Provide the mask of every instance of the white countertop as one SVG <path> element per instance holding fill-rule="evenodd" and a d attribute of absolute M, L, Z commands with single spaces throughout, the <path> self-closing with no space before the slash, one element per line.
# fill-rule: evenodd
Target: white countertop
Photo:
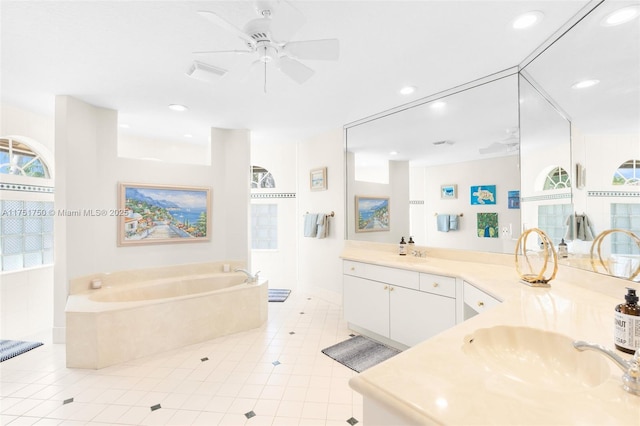
<path fill-rule="evenodd" d="M 598 343 L 613 350 L 614 309 L 617 304 L 624 303 L 625 287 L 639 288 L 637 283 L 572 269 L 560 270 L 557 279 L 551 282 L 551 288 L 534 288 L 521 284 L 511 257 L 511 266 L 506 255 L 495 255 L 495 263 L 489 263 L 486 255 L 472 254 L 466 257 L 462 251 L 454 252 L 455 256 L 466 260 L 451 260 L 451 253 L 427 249 L 427 258 L 400 256 L 386 245 L 347 242 L 342 259 L 443 275 L 459 277 L 503 301 L 500 305 L 490 309 L 354 377 L 350 382 L 351 387 L 367 398 L 371 398 L 392 412 L 416 424 L 554 424 L 640 425 L 640 398 L 624 391 L 621 386 L 622 371 L 608 360 L 612 376 L 602 384 L 591 388 L 556 389 L 523 383 L 487 368 L 462 351 L 465 338 L 476 330 L 501 325 L 533 327 L 566 335 L 572 339 Z M 625 359 L 631 355 L 616 351 Z"/>

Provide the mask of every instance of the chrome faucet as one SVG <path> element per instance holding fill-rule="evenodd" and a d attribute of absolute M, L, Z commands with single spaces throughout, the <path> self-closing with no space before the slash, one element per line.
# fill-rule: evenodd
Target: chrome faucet
<path fill-rule="evenodd" d="M 637 349 L 632 359 L 629 362 L 611 350 L 601 345 L 588 343 L 583 341 L 575 341 L 573 344 L 575 348 L 581 351 L 588 350 L 593 350 L 601 353 L 606 356 L 622 369 L 624 373 L 622 377 L 623 389 L 635 395 L 640 395 L 640 349 Z"/>
<path fill-rule="evenodd" d="M 259 278 L 258 273 L 259 275 L 260 271 L 258 271 L 254 274 L 251 274 L 248 270 L 239 268 L 234 270 L 234 272 L 242 272 L 246 274 L 248 278 L 244 281 L 247 283 L 252 283 L 257 282 Z"/>

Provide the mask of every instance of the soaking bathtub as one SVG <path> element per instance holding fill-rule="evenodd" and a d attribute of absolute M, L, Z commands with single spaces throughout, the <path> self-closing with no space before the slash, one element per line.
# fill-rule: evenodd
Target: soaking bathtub
<path fill-rule="evenodd" d="M 246 274 L 223 271 L 223 265 L 230 265 L 230 270 L 244 266 L 240 263 L 222 262 L 185 265 L 93 275 L 70 280 L 70 292 L 65 309 L 66 319 L 66 367 L 98 369 L 165 351 L 201 342 L 225 335 L 260 327 L 267 320 L 268 304 L 268 281 L 262 278 L 257 283 L 246 283 Z"/>

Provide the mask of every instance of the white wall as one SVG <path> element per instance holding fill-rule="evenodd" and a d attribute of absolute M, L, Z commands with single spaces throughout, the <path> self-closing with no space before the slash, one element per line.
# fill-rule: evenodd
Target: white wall
<path fill-rule="evenodd" d="M 119 157 L 125 158 L 144 159 L 183 164 L 188 164 L 211 165 L 211 151 L 210 144 L 199 144 L 182 141 L 173 142 L 164 140 L 157 140 L 125 134 L 119 131 L 117 151 Z"/>
<path fill-rule="evenodd" d="M 275 180 L 276 188 L 262 188 L 252 189 L 252 204 L 276 204 L 278 209 L 278 250 L 251 250 L 251 265 L 253 271 L 261 271 L 260 275 L 269 279 L 269 288 L 297 289 L 297 198 L 290 196 L 296 194 L 298 173 L 297 168 L 297 143 L 252 143 L 251 150 L 251 164 L 264 167 L 271 172 Z"/>
<path fill-rule="evenodd" d="M 339 257 L 344 247 L 345 223 L 344 198 L 345 185 L 344 176 L 344 146 L 342 129 L 337 129 L 299 143 L 298 148 L 298 187 L 297 194 L 299 215 L 297 215 L 296 227 L 298 238 L 298 284 L 299 288 L 324 299 L 337 303 L 342 302 L 342 263 Z M 330 235 L 324 239 L 318 239 L 303 236 L 303 214 L 307 212 L 328 213 L 332 211 L 336 214 L 330 221 Z M 309 187 L 309 170 L 327 166 L 327 175 L 328 189 L 324 191 L 311 191 Z"/>
<path fill-rule="evenodd" d="M 117 220 L 116 216 L 94 217 L 56 217 L 55 230 L 56 258 L 54 322 L 54 340 L 63 341 L 65 307 L 68 279 L 92 273 L 229 259 L 248 261 L 248 255 L 249 145 L 249 131 L 240 130 L 212 129 L 211 166 L 174 164 L 125 158 L 119 158 L 117 154 L 117 111 L 95 107 L 68 96 L 56 96 L 56 162 L 58 170 L 55 201 L 57 210 L 117 209 L 118 182 L 143 183 L 212 187 L 212 232 L 210 241 L 187 244 L 164 244 L 117 247 Z"/>
<path fill-rule="evenodd" d="M 50 330 L 53 323 L 53 265 L 25 270 L 2 273 L 0 277 L 0 337 L 6 339 L 26 339 L 31 335 L 46 330 Z M 28 139 L 39 154 L 43 156 L 53 169 L 54 135 L 54 121 L 49 117 L 28 111 L 12 105 L 2 104 L 0 108 L 0 137 L 11 136 L 19 137 L 23 140 Z M 54 196 L 15 191 L 0 191 L 0 198 L 5 199 L 42 200 L 52 201 Z M 43 185 L 42 179 L 33 178 L 32 183 L 36 185 Z M 5 180 L 12 177 L 6 175 L 1 178 Z"/>
<path fill-rule="evenodd" d="M 513 252 L 519 234 L 520 222 L 520 209 L 508 209 L 508 191 L 520 189 L 520 180 L 518 156 L 509 156 L 424 168 L 424 198 L 425 202 L 421 218 L 413 216 L 417 220 L 421 219 L 426 240 L 417 239 L 415 244 L 436 247 L 494 252 Z M 512 230 L 512 235 L 501 235 L 497 238 L 482 238 L 477 236 L 477 213 L 497 212 L 499 228 L 505 227 Z M 470 205 L 470 187 L 479 185 L 496 185 L 496 205 Z M 463 215 L 459 220 L 459 227 L 458 231 L 441 232 L 437 231 L 436 214 L 448 214 Z M 457 184 L 458 194 L 457 199 L 441 199 L 440 194 L 442 184 Z M 416 223 L 416 229 L 421 227 Z M 416 237 L 420 233 L 416 230 Z"/>

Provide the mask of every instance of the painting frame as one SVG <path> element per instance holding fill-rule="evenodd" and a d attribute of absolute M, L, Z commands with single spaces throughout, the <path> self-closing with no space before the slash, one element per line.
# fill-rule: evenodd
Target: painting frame
<path fill-rule="evenodd" d="M 310 191 L 322 191 L 327 190 L 327 167 L 320 167 L 322 168 L 310 169 Z"/>
<path fill-rule="evenodd" d="M 372 232 L 385 232 L 390 231 L 390 197 L 386 196 L 355 196 L 355 233 Z M 374 216 L 376 217 L 371 220 L 369 219 Z"/>
<path fill-rule="evenodd" d="M 441 185 L 440 193 L 441 197 L 441 199 L 457 199 L 458 195 L 457 188 L 457 184 L 447 184 L 445 185 Z"/>
<path fill-rule="evenodd" d="M 496 185 L 475 185 L 470 187 L 470 205 L 493 205 L 497 204 L 497 196 Z"/>
<path fill-rule="evenodd" d="M 118 186 L 118 207 L 117 212 L 118 226 L 117 246 L 121 246 L 206 242 L 211 240 L 212 207 L 210 187 L 120 182 Z"/>

